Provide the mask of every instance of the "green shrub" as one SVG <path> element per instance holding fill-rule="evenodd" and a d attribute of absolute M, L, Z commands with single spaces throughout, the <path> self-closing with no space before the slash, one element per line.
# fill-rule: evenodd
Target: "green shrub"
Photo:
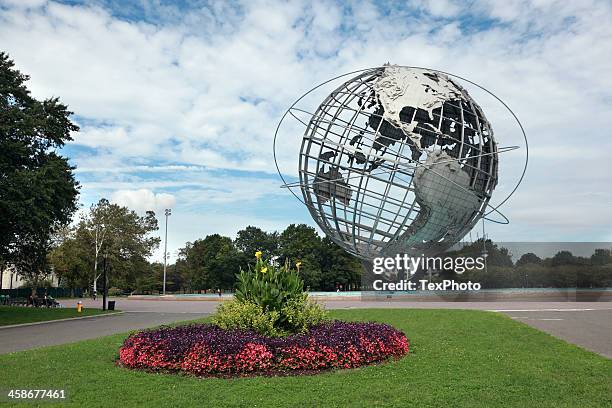
<path fill-rule="evenodd" d="M 225 329 L 250 329 L 264 335 L 277 336 L 306 332 L 310 326 L 328 319 L 326 311 L 318 304 L 308 299 L 308 295 L 304 290 L 304 284 L 298 273 L 300 264 L 297 262 L 298 271 L 291 270 L 287 261 L 281 268 L 261 259 L 261 252 L 256 252 L 257 261 L 254 267 L 250 267 L 247 271 L 242 270 L 238 276 L 237 288 L 235 294 L 235 300 L 220 305 L 213 320 L 215 324 Z"/>
<path fill-rule="evenodd" d="M 309 327 L 329 320 L 328 313 L 316 302 L 307 298 L 302 301 L 298 300 L 291 300 L 282 308 L 281 315 L 285 316 L 290 330 L 295 333 L 305 333 Z"/>
<path fill-rule="evenodd" d="M 279 313 L 276 311 L 265 312 L 262 307 L 254 303 L 248 301 L 232 300 L 233 301 L 224 302 L 217 308 L 217 312 L 213 317 L 211 322 L 224 329 L 238 329 L 253 330 L 261 334 L 275 337 L 287 334 L 274 326 L 278 319 Z"/>
<path fill-rule="evenodd" d="M 282 313 L 283 307 L 291 301 L 305 301 L 307 295 L 304 291 L 304 283 L 296 271 L 290 269 L 288 261 L 283 267 L 278 267 L 266 261 L 262 260 L 258 251 L 256 265 L 250 268 L 246 271 L 242 270 L 238 276 L 237 288 L 235 294 L 236 299 L 240 301 L 254 303 L 258 305 L 266 312 L 277 312 L 279 315 L 276 326 L 285 329 L 290 328 L 286 318 Z"/>

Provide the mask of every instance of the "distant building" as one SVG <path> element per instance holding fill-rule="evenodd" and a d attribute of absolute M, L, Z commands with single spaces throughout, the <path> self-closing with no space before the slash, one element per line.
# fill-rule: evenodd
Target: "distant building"
<path fill-rule="evenodd" d="M 25 286 L 27 282 L 21 277 L 13 267 L 10 266 L 4 270 L 1 281 L 2 283 L 0 287 L 2 289 L 16 289 Z M 58 287 L 59 283 L 57 276 L 53 273 L 51 273 L 48 279 L 51 283 L 51 287 Z"/>

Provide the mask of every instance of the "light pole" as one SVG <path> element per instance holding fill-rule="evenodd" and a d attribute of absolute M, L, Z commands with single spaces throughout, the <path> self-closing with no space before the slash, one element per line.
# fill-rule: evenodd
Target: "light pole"
<path fill-rule="evenodd" d="M 166 293 L 166 281 L 167 259 L 167 244 L 168 222 L 168 218 L 171 214 L 171 209 L 165 209 L 165 215 L 166 219 L 165 232 L 164 254 L 164 258 L 163 279 L 163 289 L 162 294 L 165 295 Z"/>
<path fill-rule="evenodd" d="M 107 311 L 107 253 L 105 252 L 103 256 L 103 299 L 102 297 L 103 303 L 103 311 Z"/>

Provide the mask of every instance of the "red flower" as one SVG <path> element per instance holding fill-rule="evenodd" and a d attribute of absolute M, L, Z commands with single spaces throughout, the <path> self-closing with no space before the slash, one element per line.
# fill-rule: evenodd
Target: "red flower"
<path fill-rule="evenodd" d="M 350 368 L 400 357 L 408 353 L 410 346 L 405 335 L 388 325 L 376 323 L 353 323 L 337 321 L 312 327 L 307 335 L 295 335 L 284 338 L 270 338 L 247 331 L 227 331 L 211 325 L 193 325 L 144 331 L 128 337 L 119 351 L 119 360 L 122 365 L 129 368 L 171 371 L 181 371 L 197 375 L 241 374 L 268 371 L 291 370 L 315 370 L 335 368 Z"/>

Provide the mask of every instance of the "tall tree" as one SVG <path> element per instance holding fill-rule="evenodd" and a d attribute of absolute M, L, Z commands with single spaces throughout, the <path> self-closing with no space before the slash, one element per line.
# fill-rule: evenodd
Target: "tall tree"
<path fill-rule="evenodd" d="M 56 240 L 55 244 L 48 257 L 50 263 L 53 267 L 54 272 L 58 278 L 70 288 L 87 288 L 89 284 L 92 266 L 91 250 L 88 243 L 76 238 L 76 228 L 71 228 L 67 231 L 63 231 L 63 236 Z"/>
<path fill-rule="evenodd" d="M 456 251 L 450 251 L 445 255 L 454 257 L 463 256 L 479 257 L 484 255 L 485 247 L 486 249 L 486 258 L 487 266 L 493 266 L 512 267 L 513 265 L 511 254 L 507 248 L 501 247 L 488 238 L 484 243 L 482 238 L 481 238 L 467 245 Z"/>
<path fill-rule="evenodd" d="M 41 237 L 34 237 L 30 235 L 26 238 L 20 241 L 18 251 L 12 254 L 11 261 L 16 268 L 19 274 L 31 287 L 32 295 L 35 295 L 37 288 L 49 277 L 51 270 L 47 261 L 47 254 L 50 248 L 49 234 L 45 234 Z"/>
<path fill-rule="evenodd" d="M 25 84 L 30 78 L 17 70 L 7 54 L 0 52 L 0 260 L 2 267 L 8 262 L 24 269 L 18 270 L 33 279 L 33 274 L 45 275 L 44 261 L 50 236 L 58 226 L 68 223 L 76 208 L 78 185 L 67 159 L 57 154 L 55 150 L 71 140 L 71 132 L 76 132 L 79 128 L 68 119 L 72 113 L 56 97 L 40 101 L 32 97 Z M 36 260 L 31 258 L 36 252 Z"/>
<path fill-rule="evenodd" d="M 592 254 L 590 258 L 592 266 L 593 265 L 601 265 L 612 264 L 612 251 L 609 249 L 595 249 L 594 253 Z"/>
<path fill-rule="evenodd" d="M 361 278 L 363 267 L 358 259 L 344 250 L 336 244 L 328 237 L 323 237 L 320 255 L 321 279 L 319 289 L 326 290 L 333 290 L 340 286 L 346 290 L 357 288 L 361 285 Z"/>
<path fill-rule="evenodd" d="M 229 289 L 233 287 L 235 282 L 235 275 L 240 271 L 240 267 L 246 264 L 247 255 L 238 251 L 229 237 L 222 236 L 218 234 L 212 234 L 203 239 L 199 239 L 191 243 L 187 243 L 186 247 L 179 251 L 179 259 L 176 264 L 179 267 L 188 287 L 193 290 L 221 288 Z"/>
<path fill-rule="evenodd" d="M 91 206 L 89 212 L 78 223 L 75 234 L 75 238 L 89 247 L 92 261 L 92 283 L 93 291 L 97 290 L 97 282 L 101 274 L 99 267 L 103 255 L 106 255 L 108 261 L 112 263 L 116 279 L 120 278 L 125 280 L 129 284 L 134 282 L 138 274 L 147 264 L 146 259 L 159 244 L 161 238 L 150 235 L 159 228 L 154 212 L 148 210 L 145 216 L 140 216 L 135 212 L 127 208 L 110 202 L 103 198 L 96 204 Z"/>
<path fill-rule="evenodd" d="M 529 252 L 522 255 L 520 259 L 516 262 L 516 266 L 521 266 L 529 264 L 535 264 L 537 265 L 542 263 L 542 259 L 533 253 Z"/>
<path fill-rule="evenodd" d="M 97 281 L 100 276 L 98 269 L 100 254 L 103 246 L 105 242 L 108 230 L 113 228 L 113 223 L 111 223 L 112 214 L 111 213 L 113 209 L 109 201 L 103 198 L 97 204 L 93 204 L 90 208 L 89 214 L 84 217 L 80 226 L 81 230 L 87 232 L 93 244 L 93 288 L 94 294 L 97 290 Z"/>
<path fill-rule="evenodd" d="M 551 259 L 551 266 L 568 265 L 573 265 L 578 263 L 577 257 L 574 256 L 571 252 L 566 250 L 563 250 L 556 253 Z"/>
<path fill-rule="evenodd" d="M 276 232 L 269 233 L 255 226 L 248 226 L 244 229 L 239 231 L 234 242 L 237 249 L 243 252 L 252 258 L 257 250 L 263 253 L 264 258 L 269 258 L 278 255 L 279 243 L 278 233 Z"/>
<path fill-rule="evenodd" d="M 291 224 L 280 234 L 280 253 L 283 258 L 289 258 L 293 261 L 315 254 L 320 250 L 321 244 L 321 240 L 315 229 L 305 224 Z"/>
<path fill-rule="evenodd" d="M 288 260 L 293 263 L 299 261 L 302 263 L 300 273 L 304 281 L 305 285 L 311 289 L 317 289 L 321 286 L 322 276 L 320 261 L 321 240 L 315 229 L 305 224 L 291 224 L 282 232 L 279 239 L 280 245 L 281 262 Z"/>

